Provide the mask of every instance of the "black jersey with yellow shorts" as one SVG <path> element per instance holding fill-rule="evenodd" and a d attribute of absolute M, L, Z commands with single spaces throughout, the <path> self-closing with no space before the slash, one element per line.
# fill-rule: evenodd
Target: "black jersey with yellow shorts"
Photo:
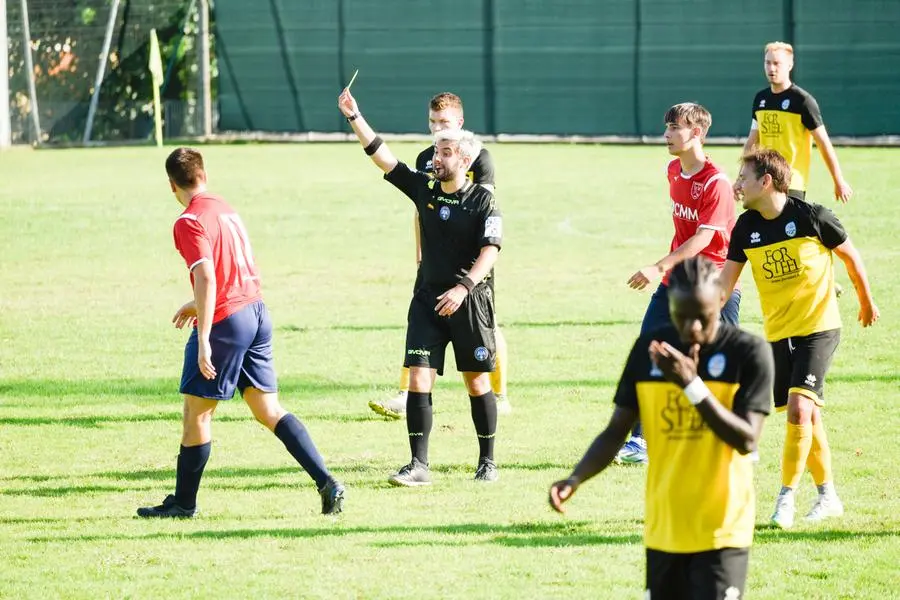
<path fill-rule="evenodd" d="M 676 592 L 712 576 L 711 564 L 725 565 L 731 579 L 723 588 L 732 587 L 742 590 L 746 573 L 746 553 L 724 551 L 728 549 L 747 549 L 752 543 L 755 518 L 755 501 L 752 458 L 748 455 L 742 455 L 715 434 L 684 395 L 682 387 L 668 381 L 650 359 L 649 346 L 652 340 L 665 341 L 687 355 L 688 349 L 680 340 L 674 327 L 669 326 L 639 337 L 629 356 L 615 395 L 616 405 L 638 411 L 647 443 L 649 463 L 646 482 L 645 543 L 648 550 L 648 585 L 652 598 L 679 597 L 700 597 L 690 591 Z M 773 370 L 771 350 L 763 339 L 723 322 L 714 341 L 700 349 L 698 374 L 718 401 L 727 409 L 744 418 L 751 412 L 766 414 L 770 413 Z M 682 580 L 683 568 L 670 569 L 667 565 L 688 554 L 705 556 L 705 561 L 682 561 L 683 567 L 691 570 L 691 576 Z"/>
<path fill-rule="evenodd" d="M 790 189 L 803 198 L 808 182 L 812 148 L 812 131 L 824 124 L 817 101 L 810 93 L 795 85 L 792 85 L 781 93 L 775 93 L 767 87 L 756 94 L 753 105 L 751 127 L 758 130 L 760 146 L 778 151 L 790 164 L 792 171 Z"/>
<path fill-rule="evenodd" d="M 820 205 L 808 203 L 796 197 L 788 196 L 784 209 L 776 219 L 766 220 L 758 211 L 748 210 L 739 217 L 732 232 L 727 260 L 741 263 L 750 262 L 759 293 L 764 322 L 765 336 L 772 346 L 775 357 L 775 405 L 780 410 L 786 406 L 788 394 L 793 392 L 805 395 L 818 403 L 822 403 L 825 376 L 840 338 L 841 321 L 835 290 L 833 249 L 843 243 L 848 237 L 841 223 L 832 211 Z"/>

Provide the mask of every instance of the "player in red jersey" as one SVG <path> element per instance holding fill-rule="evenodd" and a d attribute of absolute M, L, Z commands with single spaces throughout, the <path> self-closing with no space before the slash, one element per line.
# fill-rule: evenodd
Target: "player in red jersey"
<path fill-rule="evenodd" d="M 713 120 L 707 109 L 697 103 L 682 103 L 671 107 L 664 116 L 666 128 L 664 135 L 669 153 L 677 158 L 669 163 L 667 171 L 675 232 L 667 255 L 652 265 L 641 269 L 631 276 L 627 284 L 633 289 L 641 290 L 659 277 L 661 282 L 650 299 L 641 327 L 641 336 L 670 324 L 668 293 L 668 274 L 674 266 L 694 256 L 701 255 L 708 257 L 720 269 L 724 266 L 732 229 L 736 220 L 733 188 L 726 175 L 715 166 L 704 153 L 703 143 Z M 639 422 L 633 429 L 631 438 L 623 447 L 616 458 L 620 463 L 647 463 L 646 443 Z M 738 323 L 741 292 L 736 288 L 721 312 L 721 321 L 735 325 Z"/>
<path fill-rule="evenodd" d="M 321 497 L 323 515 L 342 511 L 344 487 L 331 476 L 303 424 L 279 404 L 272 352 L 272 324 L 261 296 L 260 280 L 247 233 L 239 216 L 223 199 L 207 191 L 207 179 L 201 154 L 190 148 L 177 148 L 165 161 L 171 189 L 179 203 L 187 207 L 174 224 L 175 245 L 189 269 L 194 298 L 176 312 L 173 322 L 178 329 L 192 323 L 193 330 L 186 344 L 180 390 L 184 398 L 182 442 L 177 463 L 175 493 L 166 497 L 161 505 L 138 508 L 139 517 L 193 517 L 196 512 L 196 498 L 202 474 L 210 454 L 212 417 L 219 401 L 232 399 L 236 389 L 240 391 L 255 418 L 275 434 L 316 483 Z"/>

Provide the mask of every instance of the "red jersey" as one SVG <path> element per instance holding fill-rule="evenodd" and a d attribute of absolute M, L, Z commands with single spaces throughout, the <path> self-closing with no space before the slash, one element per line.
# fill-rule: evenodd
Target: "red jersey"
<path fill-rule="evenodd" d="M 174 224 L 174 237 L 175 245 L 191 272 L 190 279 L 193 287 L 194 280 L 192 268 L 205 261 L 212 261 L 216 279 L 216 296 L 213 323 L 217 323 L 245 306 L 261 299 L 260 279 L 253 257 L 248 235 L 239 216 L 223 199 L 202 191 L 194 196 L 187 207 Z"/>
<path fill-rule="evenodd" d="M 720 268 L 724 266 L 732 230 L 736 220 L 735 202 L 732 186 L 727 177 L 708 159 L 699 172 L 691 176 L 682 174 L 680 161 L 676 159 L 669 163 L 667 173 L 670 186 L 675 234 L 671 244 L 670 251 L 677 249 L 702 228 L 714 230 L 714 235 L 707 247 L 699 253 L 709 258 Z M 668 284 L 668 271 L 663 278 L 663 284 Z"/>

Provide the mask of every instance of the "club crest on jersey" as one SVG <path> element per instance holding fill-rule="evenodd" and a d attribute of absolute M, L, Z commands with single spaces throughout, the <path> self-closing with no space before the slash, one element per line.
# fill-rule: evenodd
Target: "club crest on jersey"
<path fill-rule="evenodd" d="M 721 353 L 717 353 L 711 356 L 707 364 L 707 370 L 712 377 L 717 378 L 721 376 L 725 369 L 726 361 L 725 355 Z"/>
<path fill-rule="evenodd" d="M 652 377 L 662 377 L 663 375 L 662 371 L 661 370 L 656 363 L 651 362 L 651 367 L 649 375 Z"/>
<path fill-rule="evenodd" d="M 484 346 L 480 346 L 475 349 L 474 354 L 474 358 L 478 361 L 485 361 L 488 357 L 488 350 Z"/>
<path fill-rule="evenodd" d="M 781 107 L 783 110 L 787 110 L 790 105 L 790 100 L 788 99 L 786 99 L 781 103 Z"/>
<path fill-rule="evenodd" d="M 785 232 L 788 237 L 793 237 L 796 235 L 797 229 L 795 222 L 791 220 L 785 227 Z"/>
<path fill-rule="evenodd" d="M 764 108 L 766 105 L 766 101 L 765 99 L 761 99 L 759 103 L 759 108 Z"/>
<path fill-rule="evenodd" d="M 440 219 L 445 221 L 449 219 L 450 217 L 450 208 L 446 206 L 442 206 L 439 211 L 439 215 Z"/>
<path fill-rule="evenodd" d="M 700 200 L 703 190 L 703 184 L 700 182 L 692 182 L 691 191 L 691 195 L 692 199 L 696 200 Z"/>
<path fill-rule="evenodd" d="M 752 232 L 750 236 L 750 243 L 755 244 L 760 242 L 761 238 L 760 233 L 758 232 Z"/>

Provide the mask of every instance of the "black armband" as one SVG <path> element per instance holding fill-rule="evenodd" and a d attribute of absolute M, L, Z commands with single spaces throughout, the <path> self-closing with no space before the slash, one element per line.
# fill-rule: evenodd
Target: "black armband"
<path fill-rule="evenodd" d="M 463 276 L 458 282 L 459 285 L 461 285 L 467 289 L 467 292 L 471 293 L 474 288 L 476 284 L 467 276 Z"/>
<path fill-rule="evenodd" d="M 364 150 L 367 155 L 370 156 L 374 155 L 383 143 L 383 139 L 379 136 L 376 136 L 371 143 L 365 146 Z"/>

